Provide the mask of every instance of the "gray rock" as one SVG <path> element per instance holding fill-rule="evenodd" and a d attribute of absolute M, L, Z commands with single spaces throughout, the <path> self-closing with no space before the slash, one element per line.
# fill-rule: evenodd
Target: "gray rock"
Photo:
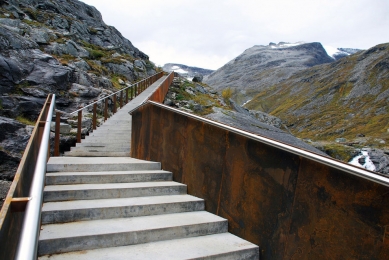
<path fill-rule="evenodd" d="M 34 97 L 43 98 L 48 97 L 46 96 L 50 93 L 47 93 L 43 90 L 37 87 L 28 87 L 26 88 L 21 88 L 21 89 L 25 94 L 30 95 Z"/>
<path fill-rule="evenodd" d="M 72 69 L 59 65 L 55 65 L 49 64 L 45 62 L 39 61 L 34 61 L 34 67 L 31 73 L 27 76 L 26 80 L 32 84 L 37 85 L 55 85 L 58 90 L 66 90 L 72 74 Z"/>
<path fill-rule="evenodd" d="M 87 62 L 85 60 L 81 59 L 77 61 L 72 64 L 76 65 L 74 66 L 81 70 L 87 71 L 91 69 L 91 68 Z M 81 82 L 80 84 L 82 84 Z"/>
<path fill-rule="evenodd" d="M 261 111 L 253 110 L 251 110 L 248 112 L 261 122 L 265 123 L 266 124 L 271 125 L 278 128 L 282 128 L 282 122 L 279 118 L 268 114 Z"/>
<path fill-rule="evenodd" d="M 73 95 L 73 96 L 84 97 L 94 98 L 98 96 L 101 92 L 101 90 L 97 88 L 84 86 L 76 83 L 73 83 L 69 91 L 69 93 Z"/>
<path fill-rule="evenodd" d="M 203 76 L 201 75 L 195 75 L 192 80 L 193 82 L 197 82 L 201 83 L 203 80 Z"/>
<path fill-rule="evenodd" d="M 50 39 L 50 37 L 47 31 L 40 29 L 33 28 L 30 34 L 30 38 L 34 41 L 39 44 L 45 44 L 49 43 Z"/>
<path fill-rule="evenodd" d="M 166 105 L 170 106 L 174 106 L 174 104 L 172 100 L 167 98 L 166 98 L 163 103 Z"/>
<path fill-rule="evenodd" d="M 195 88 L 195 90 L 203 94 L 205 94 L 209 92 L 202 86 L 197 84 Z"/>
<path fill-rule="evenodd" d="M 60 122 L 60 134 L 69 134 L 72 128 L 70 125 L 62 122 Z M 51 123 L 51 128 L 50 128 L 52 132 L 55 132 L 55 129 L 56 123 L 54 122 Z"/>
<path fill-rule="evenodd" d="M 335 142 L 340 143 L 342 143 L 348 141 L 344 138 L 337 138 L 336 137 Z"/>

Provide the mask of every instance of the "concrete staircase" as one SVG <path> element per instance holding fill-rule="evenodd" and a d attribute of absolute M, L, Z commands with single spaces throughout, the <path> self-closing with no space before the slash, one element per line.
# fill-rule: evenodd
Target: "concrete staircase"
<path fill-rule="evenodd" d="M 131 132 L 131 118 L 125 108 L 126 113 L 119 114 L 120 111 L 105 124 L 64 157 L 51 157 L 47 165 L 46 185 L 43 192 L 44 201 L 41 218 L 42 222 L 38 248 L 39 259 L 113 259 L 259 259 L 259 251 L 258 247 L 227 232 L 227 220 L 213 214 L 204 211 L 204 200 L 188 195 L 186 185 L 172 181 L 172 173 L 161 169 L 160 163 L 140 160 L 128 157 Z M 116 136 L 120 141 L 114 142 Z"/>

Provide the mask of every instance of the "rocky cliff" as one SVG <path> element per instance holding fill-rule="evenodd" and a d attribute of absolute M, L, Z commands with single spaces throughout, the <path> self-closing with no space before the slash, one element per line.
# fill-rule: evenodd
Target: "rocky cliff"
<path fill-rule="evenodd" d="M 240 106 L 249 100 L 258 93 L 271 87 L 272 86 L 281 82 L 297 72 L 319 64 L 330 63 L 335 60 L 329 56 L 326 51 L 320 43 L 303 43 L 291 44 L 282 42 L 278 44 L 271 43 L 267 46 L 258 45 L 248 49 L 240 55 L 204 79 L 204 82 L 219 91 L 226 88 L 230 88 L 234 91 L 233 98 Z"/>
<path fill-rule="evenodd" d="M 0 5 L 0 157 L 0 179 L 11 181 L 28 139 L 31 127 L 26 125 L 34 122 L 38 116 L 47 95 L 52 92 L 57 95 L 56 107 L 61 110 L 71 112 L 93 100 L 97 99 L 139 79 L 155 73 L 155 67 L 147 55 L 139 50 L 115 28 L 105 24 L 99 11 L 95 8 L 76 0 L 1 0 Z"/>

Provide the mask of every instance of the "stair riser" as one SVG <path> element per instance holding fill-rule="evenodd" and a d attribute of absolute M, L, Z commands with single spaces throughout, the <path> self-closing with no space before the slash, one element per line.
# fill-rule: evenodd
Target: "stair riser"
<path fill-rule="evenodd" d="M 67 252 L 101 248 L 139 244 L 157 241 L 175 239 L 214 234 L 227 232 L 227 221 L 221 221 L 219 222 L 205 223 L 201 224 L 175 227 L 152 230 L 148 230 L 132 232 L 98 235 L 94 236 L 74 237 L 61 239 L 45 240 L 39 240 L 38 255 L 50 254 Z"/>
<path fill-rule="evenodd" d="M 130 152 L 65 152 L 65 156 L 67 156 L 72 157 L 70 156 L 77 157 L 130 157 Z"/>
<path fill-rule="evenodd" d="M 213 255 L 205 257 L 202 257 L 199 259 L 204 260 L 258 260 L 259 258 L 259 249 L 257 248 L 251 248 L 253 249 L 248 249 L 237 251 L 226 253 L 225 254 Z"/>
<path fill-rule="evenodd" d="M 78 184 L 87 184 L 110 183 L 127 183 L 138 182 L 161 181 L 172 181 L 172 173 L 166 172 L 168 173 L 159 173 L 137 174 L 131 174 L 109 175 L 85 175 L 81 176 L 75 175 L 50 176 L 46 176 L 46 185 L 55 185 Z"/>
<path fill-rule="evenodd" d="M 129 163 L 113 164 L 108 163 L 104 164 L 47 164 L 47 172 L 89 172 L 114 171 L 126 171 L 147 170 L 160 170 L 161 168 L 160 163 Z"/>
<path fill-rule="evenodd" d="M 187 194 L 187 186 L 177 186 L 171 187 L 167 187 L 128 188 L 118 189 L 95 189 L 91 190 L 61 191 L 44 191 L 44 202 L 64 201 L 73 200 L 84 200 L 99 199 L 122 198 L 138 197 L 149 196 L 176 195 L 181 194 Z"/>
<path fill-rule="evenodd" d="M 97 133 L 92 133 L 87 136 L 86 138 L 91 137 L 107 137 L 107 135 L 114 137 L 114 136 L 118 136 L 122 138 L 128 137 L 129 138 L 131 137 L 131 133 L 121 133 L 123 132 L 112 133 L 96 132 Z"/>
<path fill-rule="evenodd" d="M 111 146 L 124 147 L 130 145 L 130 140 L 118 139 L 104 139 L 100 138 L 96 139 L 95 136 L 92 140 L 92 138 L 85 139 L 80 142 L 82 143 L 78 143 L 77 142 L 76 147 L 100 147 Z"/>
<path fill-rule="evenodd" d="M 87 146 L 81 147 L 73 147 L 72 146 L 71 151 L 77 152 L 75 151 L 90 152 L 103 152 L 107 151 L 114 152 L 129 152 L 130 150 L 130 145 L 126 146 L 121 146 L 109 145 L 111 146 L 99 147 L 91 147 Z"/>
<path fill-rule="evenodd" d="M 42 224 L 46 224 L 63 223 L 75 221 L 82 221 L 104 219 L 120 218 L 145 216 L 166 214 L 188 212 L 199 211 L 204 210 L 204 201 L 191 201 L 189 202 L 181 202 L 165 204 L 141 205 L 122 207 L 99 208 L 89 209 L 79 209 L 75 210 L 42 212 Z"/>

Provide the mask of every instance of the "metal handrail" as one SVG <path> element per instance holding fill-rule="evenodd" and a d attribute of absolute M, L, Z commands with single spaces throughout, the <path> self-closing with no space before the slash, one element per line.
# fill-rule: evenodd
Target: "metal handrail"
<path fill-rule="evenodd" d="M 108 120 L 108 99 L 113 96 L 113 107 L 112 112 L 115 113 L 117 112 L 116 101 L 116 97 L 120 92 L 120 109 L 123 105 L 123 94 L 125 90 L 125 103 L 128 103 L 129 98 L 128 91 L 131 88 L 131 100 L 134 98 L 156 81 L 163 76 L 164 72 L 159 72 L 147 78 L 143 79 L 138 82 L 132 84 L 116 92 L 104 97 L 89 104 L 70 113 L 65 114 L 71 115 L 78 114 L 77 133 L 76 142 L 80 144 L 82 135 L 81 134 L 82 115 L 82 111 L 87 108 L 93 106 L 93 115 L 92 126 L 94 131 L 97 127 L 97 104 L 102 101 L 105 101 L 104 108 L 104 121 Z M 57 111 L 56 114 L 55 135 L 54 144 L 54 156 L 59 156 L 60 122 L 60 116 L 65 113 L 61 111 Z"/>
<path fill-rule="evenodd" d="M 51 101 L 50 107 L 48 111 L 45 123 L 38 156 L 36 163 L 34 174 L 29 196 L 29 202 L 27 203 L 24 220 L 18 247 L 15 259 L 19 260 L 36 259 L 37 255 L 38 239 L 41 220 L 41 209 L 43 198 L 43 192 L 49 148 L 50 133 L 50 129 L 55 103 L 55 95 L 53 95 Z M 43 122 L 39 122 L 41 125 Z"/>
<path fill-rule="evenodd" d="M 105 100 L 105 99 L 115 95 L 128 89 L 131 88 L 137 84 L 139 84 L 147 80 L 148 80 L 153 77 L 159 75 L 163 75 L 163 72 L 159 72 L 145 79 L 143 79 L 135 83 L 131 84 L 130 85 L 111 94 L 93 102 L 73 112 L 67 114 L 71 115 L 83 110 L 95 104 L 96 104 L 101 101 Z"/>
<path fill-rule="evenodd" d="M 198 120 L 202 122 L 207 123 L 238 134 L 282 150 L 317 162 L 328 166 L 371 181 L 389 187 L 389 178 L 379 173 L 367 170 L 363 168 L 340 161 L 329 157 L 325 156 L 288 144 L 270 138 L 255 134 L 224 124 L 202 117 L 156 102 L 152 101 L 149 101 L 141 105 L 143 106 L 149 104 L 155 105 L 182 115 Z M 132 110 L 131 113 L 136 111 Z"/>

